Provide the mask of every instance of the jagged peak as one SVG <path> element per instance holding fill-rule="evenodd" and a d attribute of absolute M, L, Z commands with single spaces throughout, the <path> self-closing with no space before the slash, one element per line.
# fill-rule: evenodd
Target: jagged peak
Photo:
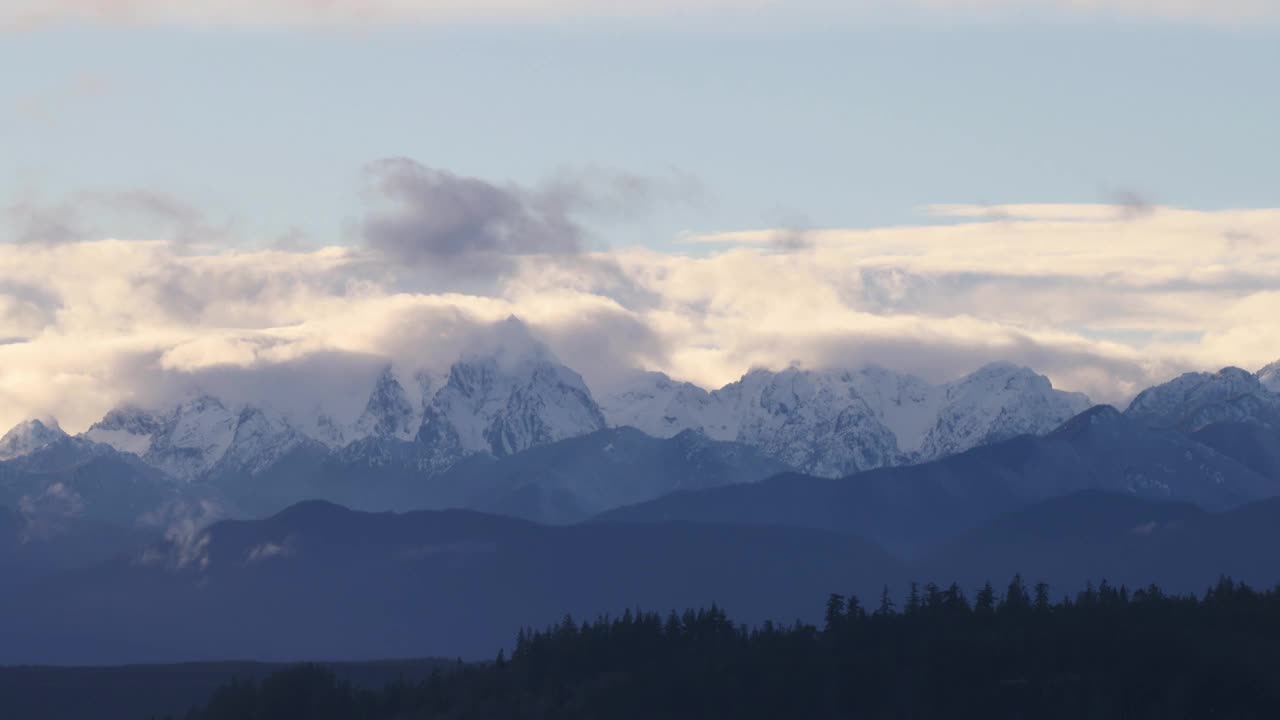
<path fill-rule="evenodd" d="M 57 420 L 51 416 L 41 416 L 29 418 L 15 425 L 6 435 L 16 432 L 31 433 L 50 433 L 65 434 Z"/>
<path fill-rule="evenodd" d="M 29 454 L 68 436 L 53 417 L 49 417 L 29 419 L 17 424 L 0 439 L 0 460 L 9 459 Z"/>
<path fill-rule="evenodd" d="M 1276 393 L 1280 393 L 1280 359 L 1260 369 L 1256 375 L 1259 382 L 1270 391 Z"/>
<path fill-rule="evenodd" d="M 198 414 L 212 411 L 231 412 L 221 399 L 209 393 L 201 391 L 196 391 L 184 396 L 173 408 L 170 412 L 171 416 L 175 415 L 179 416 L 191 414 Z"/>
<path fill-rule="evenodd" d="M 542 364 L 560 365 L 560 361 L 545 343 L 535 336 L 526 323 L 513 314 L 505 320 L 482 328 L 471 337 L 463 349 L 454 365 L 493 364 L 506 373 L 518 368 Z"/>
<path fill-rule="evenodd" d="M 1186 372 L 1167 382 L 1150 387 L 1138 394 L 1130 404 L 1129 411 L 1140 411 L 1148 404 L 1171 393 L 1189 396 L 1207 388 L 1235 393 L 1248 393 L 1264 390 L 1259 374 L 1251 373 L 1238 367 L 1228 366 L 1214 372 Z"/>

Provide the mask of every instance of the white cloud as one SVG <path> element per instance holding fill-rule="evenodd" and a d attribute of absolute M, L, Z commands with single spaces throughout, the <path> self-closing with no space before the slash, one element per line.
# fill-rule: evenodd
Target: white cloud
<path fill-rule="evenodd" d="M 168 0 L 9 0 L 0 7 L 0 27 L 27 28 L 63 21 L 164 24 L 311 25 L 402 23 L 605 21 L 695 23 L 710 28 L 748 24 L 859 22 L 886 20 L 975 19 L 979 21 L 1029 18 L 1047 20 L 1106 18 L 1141 18 L 1222 24 L 1240 24 L 1280 18 L 1280 10 L 1272 0 L 863 0 L 843 3 L 830 0 L 659 0 L 612 2 L 601 0 L 236 0 L 172 2 Z"/>
<path fill-rule="evenodd" d="M 110 241 L 0 244 L 0 427 L 34 415 L 54 414 L 70 432 L 83 428 L 119 402 L 156 404 L 196 387 L 297 410 L 323 404 L 356 413 L 379 366 L 388 358 L 407 366 L 443 369 L 475 339 L 476 330 L 515 313 L 592 383 L 603 384 L 624 367 L 641 366 L 711 386 L 735 379 L 752 366 L 886 364 L 940 381 L 996 359 L 1025 363 L 1046 373 L 1059 385 L 1113 401 L 1182 370 L 1237 365 L 1254 369 L 1280 357 L 1280 209 L 1203 212 L 1158 207 L 1137 215 L 1112 206 L 1049 205 L 937 209 L 934 224 L 857 230 L 813 229 L 802 246 L 780 248 L 775 228 L 690 238 L 690 256 L 637 248 L 607 252 L 514 256 L 503 272 L 462 292 L 450 290 L 452 266 L 406 265 L 361 248 L 333 247 L 310 251 L 205 250 L 178 242 Z"/>

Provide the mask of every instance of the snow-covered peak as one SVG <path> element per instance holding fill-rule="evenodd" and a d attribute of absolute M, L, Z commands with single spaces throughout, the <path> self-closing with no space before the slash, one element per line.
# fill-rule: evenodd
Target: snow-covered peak
<path fill-rule="evenodd" d="M 1263 368 L 1257 373 L 1257 377 L 1260 383 L 1270 391 L 1274 393 L 1280 394 L 1280 361 L 1276 361 Z"/>
<path fill-rule="evenodd" d="M 483 452 L 506 455 L 540 444 L 588 433 L 605 427 L 604 418 L 582 379 L 577 373 L 540 353 L 517 355 L 472 356 L 453 365 L 446 381 L 426 409 L 418 438 L 427 444 L 450 448 L 460 453 Z"/>
<path fill-rule="evenodd" d="M 1044 434 L 1090 405 L 1086 396 L 1054 390 L 1048 379 L 1026 368 L 996 362 L 952 383 L 933 385 L 915 376 L 875 366 L 854 370 L 811 370 L 794 366 L 778 371 L 754 368 L 737 381 L 709 394 L 655 372 L 634 377 L 624 389 L 609 396 L 605 408 L 612 425 L 633 425 L 655 436 L 670 437 L 684 430 L 697 430 L 712 438 L 749 444 L 804 471 L 826 475 L 839 475 L 911 460 L 930 459 L 1022 433 Z"/>
<path fill-rule="evenodd" d="M 145 457 L 148 463 L 175 477 L 187 480 L 195 479 L 214 466 L 222 457 L 233 440 L 237 424 L 237 414 L 226 408 L 220 400 L 207 394 L 187 398 L 162 418 Z"/>
<path fill-rule="evenodd" d="M 1191 432 L 1216 422 L 1252 420 L 1273 423 L 1280 421 L 1280 397 L 1265 387 L 1262 372 L 1257 375 L 1236 367 L 1228 367 L 1213 373 L 1194 372 L 1184 374 L 1168 382 L 1145 390 L 1134 399 L 1126 411 L 1127 415 L 1149 426 L 1175 428 Z"/>
<path fill-rule="evenodd" d="M 153 413 L 134 406 L 125 406 L 110 411 L 84 434 L 90 441 L 108 445 L 121 452 L 131 453 L 140 457 L 145 456 L 151 446 L 153 437 L 161 428 L 163 420 Z"/>
<path fill-rule="evenodd" d="M 915 375 L 897 373 L 878 366 L 870 366 L 851 374 L 853 388 L 876 414 L 877 418 L 888 427 L 895 437 L 900 451 L 906 453 L 918 452 L 922 447 L 929 432 L 934 425 L 945 394 L 942 388 L 931 385 Z"/>
<path fill-rule="evenodd" d="M 67 436 L 53 418 L 30 419 L 18 424 L 0 438 L 0 461 L 23 456 L 41 449 Z"/>
<path fill-rule="evenodd" d="M 896 439 L 877 411 L 857 392 L 857 374 L 841 371 L 812 371 L 793 366 L 781 371 L 752 370 L 740 380 L 712 393 L 713 404 L 706 426 L 711 437 L 722 440 L 733 440 L 751 445 L 796 468 L 821 475 L 841 475 L 894 463 L 899 454 Z"/>
<path fill-rule="evenodd" d="M 261 472 L 294 448 L 307 441 L 306 437 L 296 429 L 284 418 L 252 406 L 241 409 L 235 418 L 232 436 L 222 455 L 215 461 L 220 469 L 255 474 Z"/>
<path fill-rule="evenodd" d="M 661 372 L 646 372 L 635 374 L 619 382 L 611 391 L 600 398 L 601 409 L 610 425 L 617 427 L 625 426 L 634 427 L 653 437 L 672 437 L 686 430 L 705 431 L 713 401 L 708 391 L 690 383 L 676 381 Z"/>
<path fill-rule="evenodd" d="M 417 398 L 411 399 L 403 384 L 397 378 L 389 364 L 379 375 L 363 413 L 354 425 L 348 441 L 368 437 L 389 437 L 405 440 L 413 439 L 421 422 L 423 403 L 422 394 L 429 391 L 431 380 L 425 373 L 417 376 L 420 382 L 425 382 Z"/>
<path fill-rule="evenodd" d="M 1045 434 L 1090 407 L 1091 403 L 1086 395 L 1055 390 L 1048 378 L 1028 368 L 1005 363 L 991 363 L 963 378 L 943 386 L 944 399 L 935 424 L 926 437 L 920 452 L 921 459 L 932 459 L 1024 434 Z"/>

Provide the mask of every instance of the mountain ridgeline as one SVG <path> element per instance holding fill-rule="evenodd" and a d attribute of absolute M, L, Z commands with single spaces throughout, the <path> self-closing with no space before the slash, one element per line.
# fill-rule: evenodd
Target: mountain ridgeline
<path fill-rule="evenodd" d="M 640 374 L 598 395 L 514 320 L 508 330 L 514 340 L 495 352 L 461 358 L 442 374 L 426 369 L 386 368 L 374 378 L 362 411 L 355 418 L 340 418 L 319 407 L 307 413 L 228 401 L 199 392 L 168 408 L 117 407 L 80 435 L 68 436 L 52 420 L 24 422 L 0 439 L 0 467 L 55 473 L 101 457 L 139 466 L 142 484 L 163 477 L 184 503 L 209 503 L 226 516 L 264 516 L 306 499 L 324 499 L 368 510 L 460 507 L 507 510 L 537 520 L 563 522 L 679 490 L 755 481 L 769 474 L 791 470 L 827 477 L 930 460 L 1024 434 L 1044 434 L 1089 406 L 1085 396 L 1054 390 L 1047 379 L 1025 368 L 996 363 L 954 382 L 937 386 L 883 369 L 751 371 L 739 381 L 710 392 L 651 373 Z M 630 426 L 661 442 L 645 443 L 626 435 L 615 436 L 616 468 L 630 465 L 632 474 L 598 483 L 603 463 L 575 461 L 571 450 L 530 453 L 562 442 L 595 453 L 611 442 L 572 442 Z M 24 489 L 15 483 L 6 502 L 12 506 L 47 490 L 38 484 Z M 534 474 L 539 480 L 516 487 L 512 478 Z M 533 473 L 517 470 L 526 461 L 541 468 Z"/>
<path fill-rule="evenodd" d="M 231 408 L 212 396 L 193 397 L 165 413 L 117 410 L 84 434 L 69 437 L 52 420 L 27 422 L 0 439 L 0 571 L 10 580 L 0 590 L 0 663 L 112 663 L 226 659 L 364 659 L 433 656 L 489 657 L 521 627 L 542 626 L 570 612 L 584 618 L 636 604 L 655 610 L 725 604 L 747 622 L 816 620 L 807 598 L 852 591 L 866 597 L 912 578 L 976 587 L 983 580 L 1031 571 L 1066 592 L 1103 577 L 1135 587 L 1156 581 L 1171 592 L 1197 592 L 1223 573 L 1262 587 L 1280 582 L 1270 551 L 1280 540 L 1280 466 L 1274 376 L 1235 370 L 1187 375 L 1143 392 L 1124 412 L 1051 389 L 1045 379 L 1021 368 L 993 365 L 950 385 L 934 386 L 881 370 L 755 372 L 711 394 L 653 375 L 598 404 L 579 376 L 540 352 L 463 359 L 439 383 L 430 373 L 380 373 L 362 413 L 349 424 L 318 415 L 305 422 L 255 407 Z M 867 461 L 874 466 L 844 475 L 813 473 Z"/>

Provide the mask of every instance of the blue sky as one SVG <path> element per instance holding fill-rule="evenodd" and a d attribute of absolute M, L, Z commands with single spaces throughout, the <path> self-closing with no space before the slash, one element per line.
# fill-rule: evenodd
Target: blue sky
<path fill-rule="evenodd" d="M 299 227 L 317 243 L 346 242 L 363 209 L 364 165 L 382 157 L 403 156 L 464 175 L 531 184 L 562 170 L 589 167 L 697 182 L 698 192 L 686 202 L 667 196 L 647 213 L 595 221 L 596 243 L 666 245 L 682 230 L 701 232 L 783 225 L 858 227 L 920 221 L 918 207 L 933 203 L 1096 202 L 1129 195 L 1164 204 L 1203 209 L 1266 206 L 1280 190 L 1280 94 L 1272 90 L 1280 63 L 1280 36 L 1275 31 L 1136 20 L 1068 23 L 1026 22 L 947 29 L 933 23 L 726 32 L 653 26 L 631 31 L 617 25 L 468 25 L 358 30 L 221 27 L 58 26 L 5 35 L 0 47 L 0 137 L 0 199 L 37 198 L 48 204 L 79 192 L 162 190 L 204 211 L 215 223 L 232 222 L 238 241 L 268 241 Z"/>
<path fill-rule="evenodd" d="M 639 367 L 715 388 L 753 367 L 881 365 L 943 382 L 997 360 L 1029 365 L 1060 386 L 1115 404 L 1180 372 L 1238 365 L 1253 370 L 1280 357 L 1280 268 L 1280 5 L 1271 0 L 791 0 L 700 0 L 603 3 L 592 0 L 225 0 L 215 3 L 132 0 L 9 0 L 0 10 L 0 426 L 45 413 L 81 429 L 121 402 L 159 405 L 222 378 L 288 405 L 337 389 L 368 397 L 352 379 L 389 360 L 405 372 L 446 367 L 482 329 L 515 313 L 596 389 Z"/>

